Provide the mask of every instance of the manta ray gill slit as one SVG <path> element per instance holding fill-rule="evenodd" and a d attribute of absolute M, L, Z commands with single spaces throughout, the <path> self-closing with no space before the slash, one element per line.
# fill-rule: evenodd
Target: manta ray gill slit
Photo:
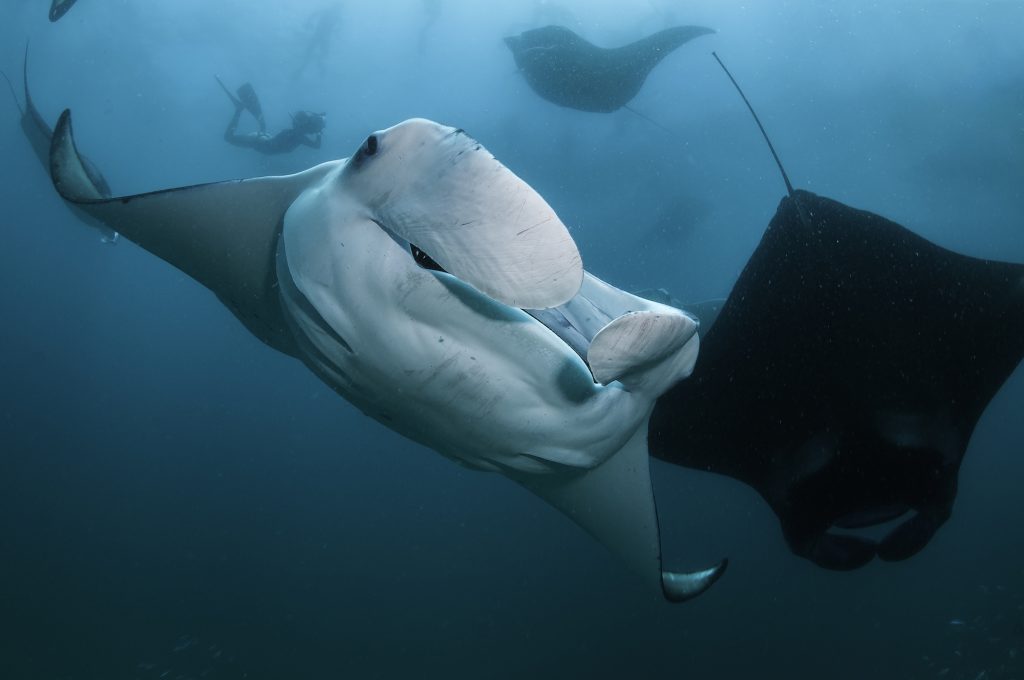
<path fill-rule="evenodd" d="M 426 253 L 417 246 L 410 243 L 410 248 L 415 262 L 422 268 L 434 271 L 438 271 L 447 273 L 443 268 Z"/>

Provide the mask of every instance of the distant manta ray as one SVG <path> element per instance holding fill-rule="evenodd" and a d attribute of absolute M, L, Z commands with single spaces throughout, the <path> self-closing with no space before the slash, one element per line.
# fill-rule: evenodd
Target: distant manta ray
<path fill-rule="evenodd" d="M 77 0 L 52 0 L 51 6 L 49 12 L 49 20 L 52 22 L 56 22 L 68 12 Z"/>
<path fill-rule="evenodd" d="M 626 106 L 638 93 L 652 69 L 674 50 L 698 36 L 716 33 L 713 29 L 697 26 L 682 26 L 669 28 L 627 45 L 615 48 L 603 48 L 594 45 L 567 28 L 553 25 L 528 31 L 504 39 L 512 53 L 516 64 L 532 89 L 544 99 L 565 107 L 592 112 L 611 112 Z"/>
<path fill-rule="evenodd" d="M 723 572 L 726 563 L 688 574 L 662 569 L 659 531 L 649 470 L 646 426 L 656 398 L 691 371 L 698 351 L 697 321 L 678 310 L 628 294 L 586 273 L 571 235 L 543 198 L 462 131 L 417 118 L 369 135 L 352 158 L 325 163 L 294 175 L 216 183 L 110 199 L 98 199 L 72 138 L 70 111 L 63 112 L 52 140 L 51 171 L 56 189 L 67 200 L 206 286 L 264 343 L 301 361 L 338 393 L 382 424 L 470 468 L 502 473 L 558 508 L 611 550 L 669 600 L 682 602 L 708 589 Z"/>

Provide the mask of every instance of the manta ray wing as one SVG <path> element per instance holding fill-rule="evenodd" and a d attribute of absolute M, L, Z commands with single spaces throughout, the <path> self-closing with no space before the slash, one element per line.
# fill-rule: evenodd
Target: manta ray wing
<path fill-rule="evenodd" d="M 51 22 L 56 22 L 68 12 L 77 0 L 52 0 L 48 15 Z"/>
<path fill-rule="evenodd" d="M 505 39 L 516 63 L 532 89 L 544 99 L 565 107 L 594 112 L 611 112 L 623 107 L 638 93 L 652 69 L 677 48 L 697 37 L 713 33 L 713 29 L 697 26 L 679 26 L 666 29 L 621 47 L 605 48 L 594 45 L 565 27 L 553 25 L 535 29 Z"/>
<path fill-rule="evenodd" d="M 657 395 L 692 370 L 697 350 L 696 321 L 678 311 L 616 290 L 584 273 L 578 251 L 564 226 L 539 195 L 461 131 L 417 118 L 372 134 L 352 159 L 321 165 L 297 175 L 215 183 L 106 200 L 97 199 L 73 140 L 69 112 L 64 112 L 54 133 L 50 161 L 53 183 L 62 196 L 211 289 L 263 341 L 300 359 L 342 396 L 392 429 L 474 468 L 503 472 L 565 512 L 673 600 L 689 599 L 711 586 L 725 564 L 690 574 L 663 572 L 646 447 L 647 421 Z M 598 385 L 576 351 L 523 311 L 482 292 L 490 288 L 513 302 L 528 300 L 564 307 L 571 318 L 602 311 L 582 326 L 601 376 L 623 381 L 613 386 Z M 422 268 L 409 245 L 425 244 L 449 272 Z M 578 301 L 585 277 L 592 300 Z M 636 313 L 612 320 L 622 310 Z"/>
<path fill-rule="evenodd" d="M 276 349 L 294 355 L 294 345 L 282 315 L 276 291 L 275 252 L 284 212 L 300 193 L 337 163 L 326 163 L 294 175 L 213 183 L 110 199 L 100 199 L 73 141 L 70 111 L 62 113 L 54 133 L 50 157 L 51 177 L 62 197 L 209 288 L 256 336 Z"/>
<path fill-rule="evenodd" d="M 23 85 L 25 105 L 21 112 L 20 124 L 25 137 L 42 167 L 48 172 L 53 130 L 36 107 L 29 87 L 28 68 L 29 45 L 26 43 L 23 65 Z M 92 198 L 109 198 L 112 192 L 107 181 L 97 167 L 86 156 L 81 155 L 80 160 L 89 184 L 83 185 L 82 190 Z M 101 234 L 104 241 L 108 243 L 115 243 L 118 237 L 117 233 L 73 204 L 68 206 L 76 216 Z"/>
<path fill-rule="evenodd" d="M 48 167 L 52 135 L 52 129 L 43 118 L 36 107 L 30 92 L 28 77 L 28 60 L 29 48 L 26 44 L 23 63 L 23 81 L 25 105 L 21 118 L 21 127 L 35 154 L 44 167 Z M 101 187 L 97 187 L 97 192 L 103 191 Z"/>
<path fill-rule="evenodd" d="M 822 566 L 837 569 L 857 568 L 877 556 L 889 560 L 903 559 L 921 550 L 951 513 L 962 458 L 981 412 L 1024 357 L 1024 266 L 967 257 L 942 248 L 881 217 L 801 190 L 784 200 L 711 329 L 704 338 L 694 374 L 660 398 L 650 423 L 651 454 L 673 463 L 735 477 L 758 490 L 777 514 L 790 549 Z M 862 526 L 898 517 L 907 509 L 917 513 L 880 541 L 830 533 L 829 528 Z"/>
<path fill-rule="evenodd" d="M 666 599 L 675 602 L 687 601 L 706 591 L 720 578 L 727 568 L 728 561 L 724 560 L 709 569 L 684 573 L 664 571 L 662 567 L 660 533 L 649 469 L 646 428 L 641 426 L 621 450 L 600 465 L 590 470 L 567 473 L 513 478 L 561 511 L 607 547 L 638 575 L 647 580 L 650 586 L 660 587 Z"/>

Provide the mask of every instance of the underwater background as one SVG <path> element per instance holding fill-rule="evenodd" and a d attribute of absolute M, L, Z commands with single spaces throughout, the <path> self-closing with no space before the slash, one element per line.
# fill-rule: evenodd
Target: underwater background
<path fill-rule="evenodd" d="M 549 506 L 501 476 L 463 469 L 360 414 L 297 362 L 262 345 L 199 283 L 126 241 L 110 246 L 66 210 L 22 135 L 14 102 L 0 108 L 0 679 L 655 678 L 1024 678 L 1024 369 L 1019 368 L 983 414 L 963 465 L 954 515 L 922 553 L 904 563 L 875 563 L 852 573 L 827 572 L 788 552 L 772 512 L 753 490 L 732 480 L 652 462 L 667 567 L 687 570 L 729 556 L 729 572 L 710 592 L 687 604 L 672 605 L 651 594 L 599 544 Z M 66 106 L 74 110 L 76 138 L 119 195 L 230 178 L 286 173 L 350 154 L 369 133 L 417 115 L 464 128 L 544 196 L 571 229 L 590 271 L 624 289 L 664 288 L 685 302 L 726 296 L 785 192 L 776 168 L 742 102 L 710 54 L 716 49 L 752 98 L 795 185 L 883 215 L 944 246 L 976 256 L 1024 263 L 1024 2 L 637 1 L 307 0 L 81 0 L 58 23 L 48 23 L 44 0 L 5 0 L 0 11 L 0 65 L 19 91 L 24 46 L 30 38 L 29 78 L 36 105 L 51 124 Z M 699 24 L 719 31 L 683 46 L 656 67 L 631 105 L 658 125 L 625 110 L 599 115 L 556 107 L 530 90 L 500 38 L 551 23 L 566 25 L 601 46 L 620 45 L 674 24 Z M 259 92 L 270 130 L 285 127 L 296 109 L 328 112 L 322 147 L 270 158 L 225 144 L 221 135 L 233 109 L 212 76 L 234 86 L 249 80 Z"/>

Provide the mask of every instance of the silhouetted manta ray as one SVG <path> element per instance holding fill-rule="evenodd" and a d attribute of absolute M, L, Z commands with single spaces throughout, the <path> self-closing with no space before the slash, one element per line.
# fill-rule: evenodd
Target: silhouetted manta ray
<path fill-rule="evenodd" d="M 68 12 L 77 0 L 52 0 L 49 12 L 49 20 L 52 22 L 56 22 Z"/>
<path fill-rule="evenodd" d="M 505 38 L 517 65 L 532 89 L 543 98 L 562 106 L 592 112 L 611 112 L 623 107 L 638 93 L 651 70 L 676 48 L 697 37 L 716 32 L 712 29 L 698 26 L 680 26 L 667 29 L 619 48 L 602 48 L 594 45 L 567 28 L 553 25 L 526 31 L 519 35 Z"/>
<path fill-rule="evenodd" d="M 502 473 L 557 507 L 609 548 L 670 601 L 686 600 L 706 590 L 722 574 L 726 563 L 690 574 L 662 570 L 659 531 L 648 465 L 647 423 L 656 398 L 691 371 L 698 350 L 697 321 L 680 311 L 621 291 L 586 273 L 572 237 L 547 203 L 464 132 L 418 118 L 370 135 L 350 159 L 328 162 L 294 175 L 216 183 L 110 199 L 98 199 L 73 142 L 69 112 L 63 112 L 53 137 L 50 168 L 56 189 L 66 199 L 206 286 L 264 343 L 301 361 L 347 400 L 388 427 L 468 467 Z"/>
<path fill-rule="evenodd" d="M 988 403 L 1024 357 L 1024 265 L 971 258 L 946 250 L 884 218 L 805 191 L 793 191 L 789 191 L 709 331 L 705 332 L 694 373 L 659 399 L 650 422 L 649 443 L 652 455 L 672 463 L 730 476 L 755 488 L 776 512 L 791 551 L 829 569 L 854 569 L 874 559 L 902 560 L 920 551 L 951 514 L 960 466 L 975 425 Z M 901 517 L 915 511 L 879 542 L 830 530 L 868 527 Z"/>
<path fill-rule="evenodd" d="M 50 149 L 53 131 L 37 109 L 29 89 L 28 72 L 28 62 L 29 46 L 26 45 L 23 63 L 23 86 L 25 105 L 21 106 L 14 91 L 14 86 L 4 73 L 0 72 L 7 81 L 13 98 L 21 113 L 20 122 L 23 133 L 44 170 L 48 173 L 50 162 Z M 108 198 L 112 195 L 108 182 L 93 162 L 83 155 L 82 161 L 86 174 L 86 178 L 91 186 L 91 193 L 94 198 Z M 80 220 L 100 232 L 103 242 L 114 244 L 118 241 L 118 234 L 73 204 L 65 203 Z"/>

